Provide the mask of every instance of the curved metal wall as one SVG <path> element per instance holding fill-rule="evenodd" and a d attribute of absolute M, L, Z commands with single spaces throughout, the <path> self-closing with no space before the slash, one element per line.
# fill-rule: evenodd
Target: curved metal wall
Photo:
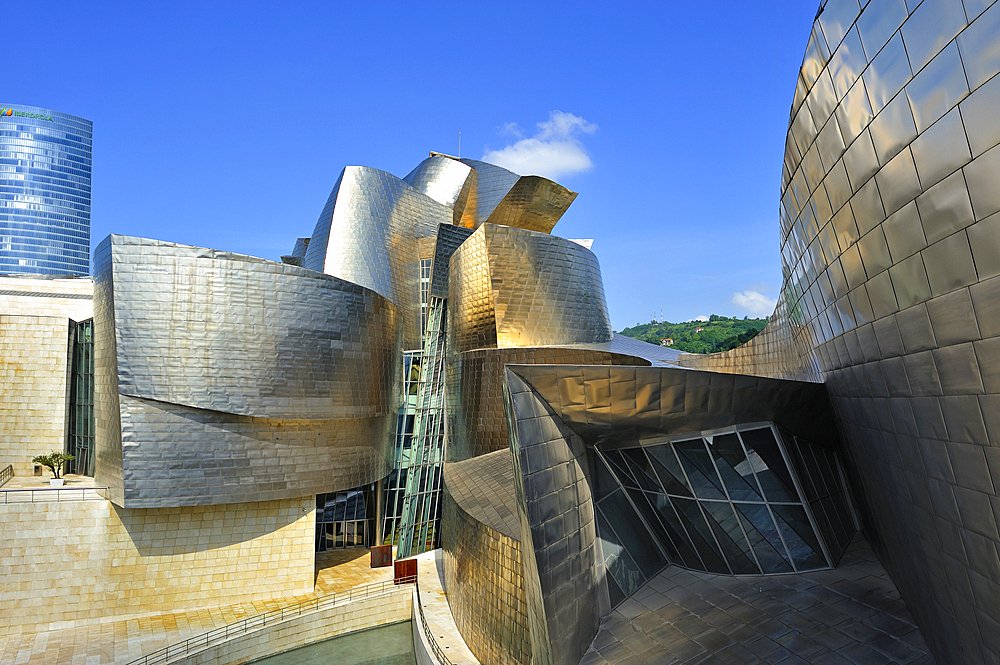
<path fill-rule="evenodd" d="M 267 500 L 334 491 L 377 480 L 387 474 L 392 427 L 399 397 L 396 387 L 400 333 L 398 311 L 388 300 L 368 289 L 303 268 L 219 251 L 112 235 L 96 250 L 95 329 L 98 477 L 114 486 L 113 497 L 127 507 L 177 506 Z"/>
<path fill-rule="evenodd" d="M 453 222 L 453 210 L 421 193 L 393 175 L 372 168 L 351 166 L 344 170 L 319 218 L 302 264 L 306 268 L 326 273 L 372 290 L 390 300 L 401 312 L 404 325 L 404 343 L 407 348 L 418 348 L 421 334 L 418 240 L 436 237 L 439 224 Z"/>
<path fill-rule="evenodd" d="M 452 314 L 451 340 L 458 352 L 487 347 L 516 347 L 610 342 L 612 337 L 599 263 L 591 251 L 574 242 L 546 234 L 488 223 L 479 229 L 455 251 L 451 259 L 449 308 Z"/>
<path fill-rule="evenodd" d="M 856 481 L 861 487 L 873 543 L 941 662 L 993 662 L 1000 658 L 1000 646 L 993 640 L 998 624 L 996 548 L 999 544 L 996 479 L 1000 471 L 1000 372 L 1000 124 L 1000 5 L 975 0 L 872 0 L 863 7 L 853 0 L 840 0 L 823 6 L 813 27 L 796 88 L 784 160 L 780 209 L 784 287 L 769 327 L 742 349 L 702 359 L 684 355 L 683 364 L 722 371 L 823 380 L 831 393 Z"/>

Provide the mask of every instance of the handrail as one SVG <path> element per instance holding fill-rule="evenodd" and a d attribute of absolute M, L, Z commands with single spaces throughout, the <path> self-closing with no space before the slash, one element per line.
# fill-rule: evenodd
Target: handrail
<path fill-rule="evenodd" d="M 419 583 L 415 585 L 417 598 L 418 612 L 423 631 L 431 648 L 439 662 L 443 665 L 453 665 L 451 661 L 437 642 L 429 626 L 425 616 L 422 603 L 420 599 Z"/>
<path fill-rule="evenodd" d="M 7 467 L 0 471 L 0 488 L 7 482 L 14 477 L 13 468 L 11 464 L 8 464 Z"/>
<path fill-rule="evenodd" d="M 13 503 L 36 503 L 108 499 L 108 487 L 49 487 L 47 488 L 34 488 L 0 489 L 0 493 L 3 497 L 2 503 L 6 504 Z M 93 492 L 97 496 L 88 496 L 87 492 Z"/>
<path fill-rule="evenodd" d="M 128 665 L 153 665 L 188 655 L 195 649 L 206 648 L 270 623 L 326 608 L 340 603 L 358 600 L 387 592 L 400 584 L 416 584 L 416 575 L 362 585 L 338 593 L 334 593 L 307 600 L 285 607 L 269 611 L 226 625 L 158 650 L 128 663 Z"/>

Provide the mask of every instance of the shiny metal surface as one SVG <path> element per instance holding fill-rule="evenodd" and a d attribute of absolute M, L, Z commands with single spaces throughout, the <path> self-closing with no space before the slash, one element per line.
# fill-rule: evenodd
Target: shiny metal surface
<path fill-rule="evenodd" d="M 471 650 L 482 663 L 531 663 L 531 641 L 527 617 L 519 520 L 517 512 L 510 450 L 501 451 L 445 466 L 445 492 L 442 522 L 446 586 L 456 623 Z"/>
<path fill-rule="evenodd" d="M 351 166 L 343 171 L 320 216 L 302 263 L 305 268 L 323 272 L 372 290 L 386 298 L 398 308 L 402 316 L 405 348 L 419 348 L 421 332 L 419 267 L 421 239 L 434 239 L 439 224 L 453 222 L 452 209 L 426 196 L 393 175 L 375 169 Z"/>
<path fill-rule="evenodd" d="M 110 236 L 95 251 L 95 398 L 97 414 L 97 475 L 111 487 L 112 500 L 126 507 L 180 506 L 278 499 L 345 489 L 378 480 L 387 473 L 391 425 L 395 418 L 400 327 L 397 308 L 379 294 L 336 278 L 286 264 L 210 250 L 137 238 Z"/>
<path fill-rule="evenodd" d="M 830 54 L 809 40 L 789 125 L 781 195 L 782 263 L 785 282 L 769 326 L 746 346 L 707 358 L 684 355 L 677 362 L 688 367 L 826 383 L 845 443 L 846 470 L 860 493 L 861 514 L 873 544 L 940 662 L 992 662 L 1000 658 L 1000 647 L 993 638 L 1000 616 L 992 589 L 1000 582 L 997 565 L 998 523 L 994 478 L 1000 463 L 991 452 L 1000 440 L 1000 399 L 994 379 L 998 280 L 996 214 L 1000 210 L 1000 126 L 996 114 L 1000 85 L 1000 5 L 987 2 L 873 0 L 862 7 L 852 0 L 830 0 L 816 17 Z M 836 142 L 822 138 L 835 120 L 847 147 L 841 156 Z M 857 33 L 868 65 L 856 57 Z M 817 178 L 814 149 L 824 167 Z M 824 126 L 823 114 L 832 107 L 836 109 Z M 812 125 L 799 116 L 810 108 Z M 860 78 L 847 88 L 860 66 Z"/>
<path fill-rule="evenodd" d="M 609 342 L 612 336 L 598 260 L 591 251 L 571 241 L 541 233 L 488 224 L 479 229 L 455 251 L 451 259 L 449 297 L 452 314 L 452 341 L 458 352 L 480 348 L 555 345 Z"/>

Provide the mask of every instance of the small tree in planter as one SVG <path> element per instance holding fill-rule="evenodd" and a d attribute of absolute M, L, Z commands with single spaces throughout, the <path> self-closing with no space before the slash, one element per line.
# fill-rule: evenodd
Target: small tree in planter
<path fill-rule="evenodd" d="M 53 473 L 53 477 L 50 481 L 50 485 L 59 486 L 63 485 L 63 479 L 61 475 L 64 464 L 75 459 L 74 455 L 54 451 L 47 455 L 37 456 L 32 459 L 33 463 L 42 465 L 49 468 Z"/>

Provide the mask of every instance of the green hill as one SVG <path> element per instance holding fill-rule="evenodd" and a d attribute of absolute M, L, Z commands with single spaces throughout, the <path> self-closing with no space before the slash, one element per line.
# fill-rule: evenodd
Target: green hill
<path fill-rule="evenodd" d="M 678 323 L 663 323 L 651 322 L 622 330 L 619 334 L 659 345 L 663 339 L 673 339 L 672 348 L 691 353 L 712 353 L 729 350 L 747 342 L 763 328 L 769 319 L 730 318 L 713 314 L 708 321 L 693 321 Z"/>

